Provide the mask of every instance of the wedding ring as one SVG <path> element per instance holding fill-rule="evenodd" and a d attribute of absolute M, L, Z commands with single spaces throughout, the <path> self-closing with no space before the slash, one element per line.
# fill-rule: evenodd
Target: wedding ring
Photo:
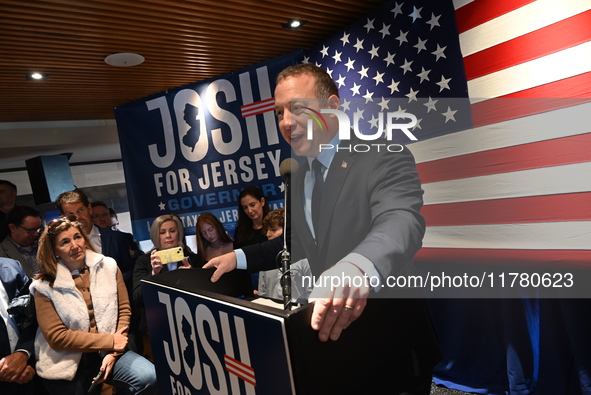
<path fill-rule="evenodd" d="M 354 306 L 346 305 L 343 307 L 347 310 L 353 310 L 354 308 Z"/>

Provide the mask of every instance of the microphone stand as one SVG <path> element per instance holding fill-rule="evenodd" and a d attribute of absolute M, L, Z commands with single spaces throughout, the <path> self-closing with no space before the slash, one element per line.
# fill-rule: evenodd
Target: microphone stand
<path fill-rule="evenodd" d="M 291 280 L 291 274 L 290 270 L 291 258 L 290 253 L 287 248 L 287 232 L 283 231 L 283 249 L 281 255 L 281 268 L 282 272 L 281 281 L 283 297 L 284 310 L 291 310 L 292 305 Z M 287 227 L 288 218 L 287 214 L 289 207 L 288 202 L 289 190 L 290 174 L 285 175 L 284 203 L 285 201 L 284 220 L 285 227 Z"/>

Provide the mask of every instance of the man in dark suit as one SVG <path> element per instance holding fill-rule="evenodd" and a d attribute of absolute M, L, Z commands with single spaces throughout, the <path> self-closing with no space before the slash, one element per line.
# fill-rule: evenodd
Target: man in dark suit
<path fill-rule="evenodd" d="M 113 231 L 109 228 L 101 228 L 93 224 L 92 217 L 92 207 L 87 196 L 81 191 L 77 189 L 60 194 L 56 200 L 56 206 L 63 216 L 75 216 L 83 230 L 92 242 L 96 250 L 104 255 L 115 259 L 123 275 L 128 290 L 132 290 L 133 266 L 133 261 L 124 235 L 120 232 Z"/>
<path fill-rule="evenodd" d="M 439 351 L 425 302 L 414 290 L 387 288 L 386 281 L 390 276 L 413 275 L 413 256 L 421 246 L 425 227 L 420 211 L 423 194 L 413 158 L 406 147 L 394 153 L 385 149 L 359 153 L 352 149 L 335 150 L 336 146 L 349 146 L 361 141 L 339 141 L 339 120 L 335 114 L 324 114 L 325 124 L 313 123 L 313 133 L 309 139 L 307 128 L 310 113 L 318 114 L 321 109 L 340 110 L 338 88 L 326 72 L 310 63 L 289 67 L 278 75 L 275 93 L 275 107 L 281 133 L 296 155 L 306 157 L 304 164 L 294 177 L 291 205 L 291 243 L 292 261 L 307 257 L 314 276 L 322 275 L 327 279 L 353 279 L 315 287 L 310 297 L 316 301 L 310 323 L 321 341 L 334 340 L 344 337 L 362 344 L 376 338 L 381 341 L 357 360 L 346 361 L 351 366 L 334 380 L 346 380 L 348 393 L 429 394 L 432 368 L 439 358 Z M 217 267 L 211 281 L 216 281 L 223 274 L 238 267 L 253 271 L 275 266 L 275 257 L 282 245 L 275 240 L 222 256 L 209 262 L 205 267 Z M 372 370 L 372 375 L 361 377 L 349 376 L 369 365 Z"/>
<path fill-rule="evenodd" d="M 34 362 L 34 338 L 36 330 L 36 325 L 30 325 L 23 330 L 19 330 L 12 318 L 6 312 L 7 303 L 20 293 L 18 292 L 29 280 L 19 262 L 9 258 L 0 258 L 0 339 L 0 394 L 20 394 L 31 393 L 32 387 L 26 384 L 30 382 L 35 375 L 35 371 L 32 366 Z"/>
<path fill-rule="evenodd" d="M 102 201 L 91 202 L 92 210 L 92 220 L 95 225 L 101 228 L 108 228 L 114 231 L 122 233 L 124 240 L 125 240 L 131 255 L 133 262 L 135 262 L 139 256 L 144 253 L 139 249 L 138 243 L 134 239 L 132 234 L 120 230 L 115 226 L 113 226 L 112 213 L 116 214 L 113 209 L 108 207 L 106 203 Z"/>

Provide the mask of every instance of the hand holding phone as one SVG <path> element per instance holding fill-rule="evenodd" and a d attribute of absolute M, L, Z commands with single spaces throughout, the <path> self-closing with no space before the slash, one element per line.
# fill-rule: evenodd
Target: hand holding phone
<path fill-rule="evenodd" d="M 160 256 L 161 264 L 167 264 L 173 262 L 179 262 L 183 260 L 184 256 L 182 247 L 175 247 L 169 249 L 157 251 L 156 254 Z"/>
<path fill-rule="evenodd" d="M 88 393 L 92 393 L 97 385 L 99 380 L 103 377 L 104 373 L 104 371 L 103 370 L 99 370 L 98 374 L 94 377 L 91 385 L 88 391 Z"/>

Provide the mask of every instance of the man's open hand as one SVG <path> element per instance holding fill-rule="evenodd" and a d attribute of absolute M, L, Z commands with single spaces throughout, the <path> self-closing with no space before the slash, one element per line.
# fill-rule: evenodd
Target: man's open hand
<path fill-rule="evenodd" d="M 338 340 L 343 330 L 347 328 L 353 321 L 360 317 L 366 305 L 370 287 L 368 281 L 359 281 L 365 278 L 364 273 L 356 266 L 348 262 L 340 262 L 321 275 L 322 286 L 314 288 L 308 300 L 315 302 L 311 322 L 312 329 L 319 331 L 318 336 L 321 341 L 327 341 L 329 338 L 334 341 Z M 351 279 L 362 278 L 357 281 L 330 281 L 334 279 Z M 360 287 L 353 286 L 361 283 Z"/>

